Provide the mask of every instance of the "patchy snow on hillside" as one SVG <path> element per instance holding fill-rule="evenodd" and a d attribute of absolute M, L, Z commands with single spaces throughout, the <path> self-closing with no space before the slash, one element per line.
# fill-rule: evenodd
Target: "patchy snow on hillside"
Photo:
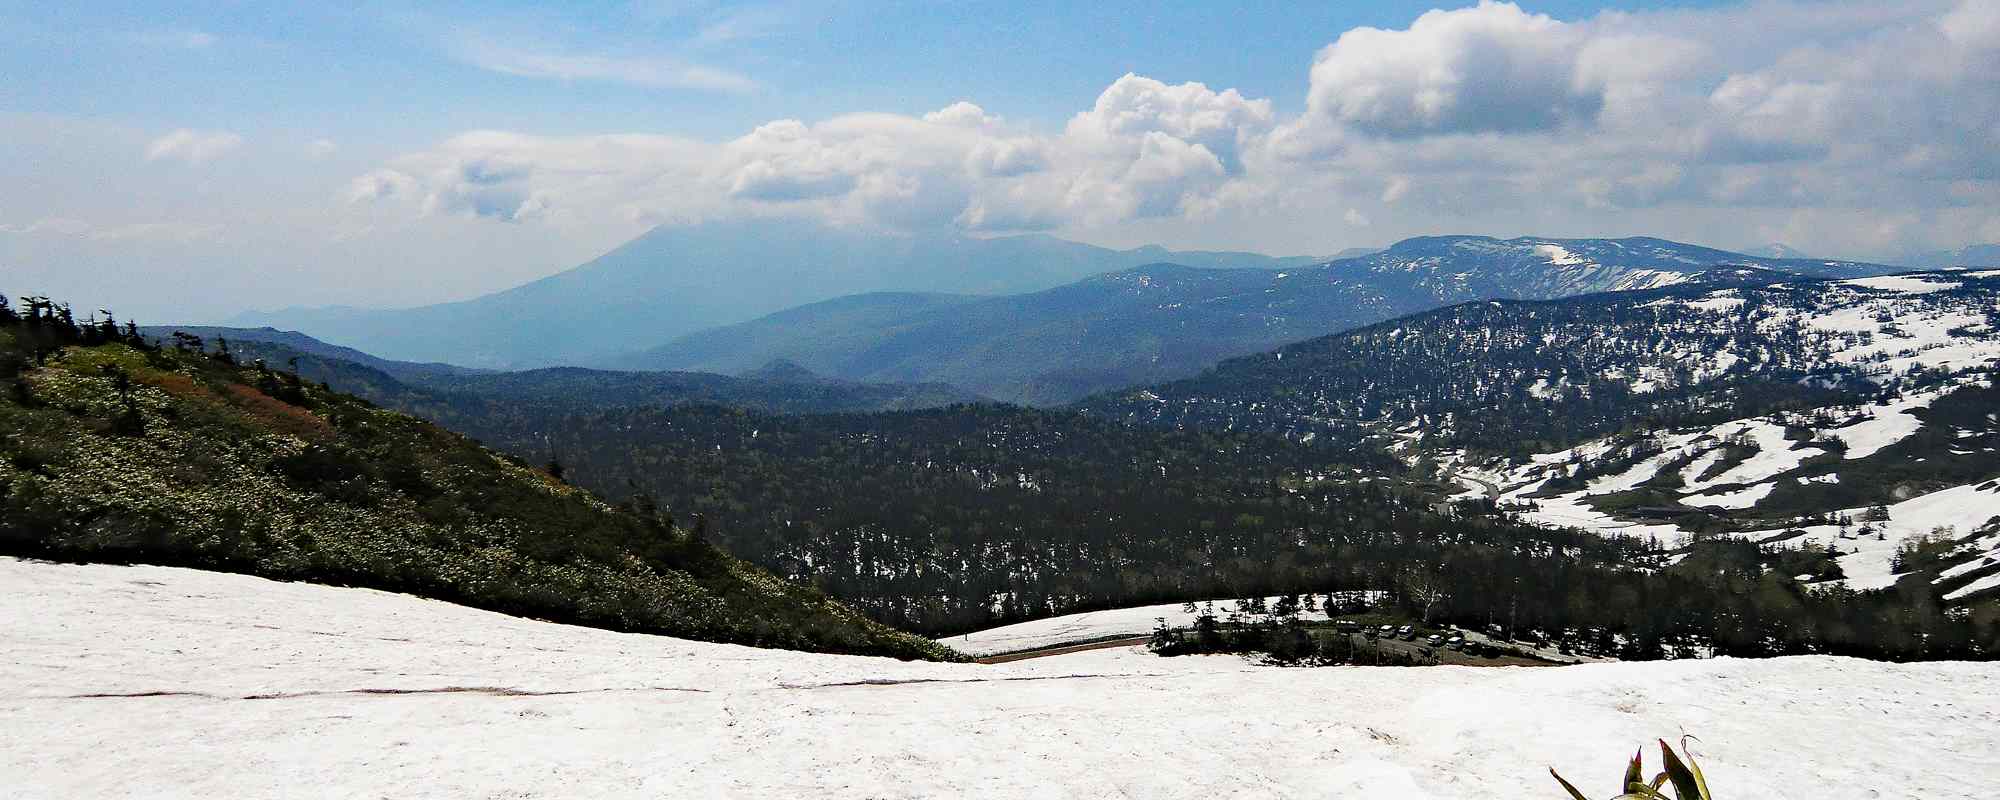
<path fill-rule="evenodd" d="M 1731 484 L 1759 482 L 1795 469 L 1809 456 L 1819 454 L 1820 450 L 1794 447 L 1796 443 L 1787 439 L 1784 426 L 1766 420 L 1759 419 L 1714 427 L 1709 433 L 1722 438 L 1743 436 L 1758 450 L 1743 461 L 1704 481 L 1690 481 L 1686 488 L 1691 490 Z"/>
<path fill-rule="evenodd" d="M 1776 486 L 1772 483 L 1764 483 L 1728 492 L 1695 494 L 1684 497 L 1683 502 L 1689 505 L 1728 509 L 1741 509 L 1750 508 L 1770 494 Z"/>
<path fill-rule="evenodd" d="M 1986 798 L 2000 777 L 1990 746 L 2000 739 L 2000 664 L 1890 664 L 1827 657 L 1602 664 L 1554 668 L 1265 668 L 1228 656 L 1161 659 L 1128 647 L 996 666 L 927 664 L 761 650 L 549 624 L 403 596 L 168 568 L 57 565 L 0 560 L 0 637 L 9 647 L 0 665 L 0 780 L 11 798 L 202 797 L 588 798 L 735 797 L 893 798 L 1548 797 L 1561 794 L 1545 771 L 1552 766 L 1596 795 L 1636 747 L 1687 733 L 1718 796 L 1830 798 Z"/>
<path fill-rule="evenodd" d="M 1923 422 L 1909 412 L 1927 407 L 1940 396 L 1942 392 L 1927 392 L 1908 395 L 1887 405 L 1870 408 L 1871 416 L 1849 425 L 1828 430 L 1830 435 L 1842 441 L 1846 447 L 1844 457 L 1849 460 L 1865 458 L 1914 434 L 1921 428 Z"/>
<path fill-rule="evenodd" d="M 1531 250 L 1537 255 L 1546 259 L 1551 265 L 1564 266 L 1592 264 L 1589 260 L 1580 256 L 1573 254 L 1562 246 L 1548 243 L 1534 244 Z"/>
<path fill-rule="evenodd" d="M 1794 413 L 1738 420 L 1705 427 L 1659 432 L 1643 439 L 1610 438 L 1591 441 L 1560 451 L 1533 455 L 1521 463 L 1467 464 L 1463 453 L 1449 452 L 1439 466 L 1462 483 L 1497 486 L 1500 504 L 1519 508 L 1519 518 L 1537 525 L 1574 528 L 1606 535 L 1650 537 L 1672 546 L 1686 535 L 1674 522 L 1624 518 L 1593 508 L 1591 499 L 1640 488 L 1673 466 L 1680 482 L 1653 486 L 1685 506 L 1740 512 L 1754 509 L 1782 485 L 1841 484 L 1840 473 L 1797 475 L 1807 460 L 1830 450 L 1787 438 L 1788 427 L 1811 428 L 1817 442 L 1836 440 L 1845 445 L 1843 462 L 1871 457 L 1919 432 L 1924 424 L 1915 414 L 1965 384 L 1958 381 L 1906 393 L 1885 404 L 1831 409 L 1831 417 Z M 1856 521 L 1844 533 L 1837 524 L 1761 529 L 1735 534 L 1753 540 L 1783 537 L 1793 546 L 1812 542 L 1838 549 L 1846 584 L 1858 589 L 1881 589 L 1896 583 L 1891 564 L 1899 544 L 1945 526 L 1962 536 L 1978 531 L 2000 515 L 2000 482 L 1974 483 L 1931 492 L 1888 505 L 1890 521 L 1872 524 L 1867 535 L 1860 531 L 1866 508 L 1813 508 L 1834 518 L 1844 515 Z M 1537 498 L 1550 479 L 1587 465 L 1605 469 L 1577 490 Z M 1965 551 L 2000 560 L 2000 527 L 1967 547 Z M 2000 576 L 1980 576 L 1968 587 L 1954 588 L 1947 600 L 2000 585 Z M 1724 460 L 1730 444 L 1748 445 L 1754 452 L 1709 476 Z M 1959 438 L 1980 434 L 1976 431 L 1958 431 Z"/>
<path fill-rule="evenodd" d="M 1836 548 L 1842 553 L 1838 560 L 1846 577 L 1844 583 L 1854 589 L 1878 589 L 1894 586 L 1897 576 L 1890 567 L 1897 547 L 1905 541 L 1944 527 L 1956 537 L 1971 533 L 2000 518 L 2000 485 L 1989 483 L 1958 486 L 1926 494 L 1886 506 L 1890 519 L 1884 523 L 1865 520 L 1866 508 L 1839 510 L 1856 522 L 1844 534 L 1838 525 L 1822 525 L 1799 528 L 1806 534 L 1792 541 L 1795 545 L 1810 541 Z M 1737 534 L 1747 539 L 1760 539 L 1785 533 L 1784 528 Z M 1865 524 L 1874 530 L 1866 535 L 1859 530 Z"/>

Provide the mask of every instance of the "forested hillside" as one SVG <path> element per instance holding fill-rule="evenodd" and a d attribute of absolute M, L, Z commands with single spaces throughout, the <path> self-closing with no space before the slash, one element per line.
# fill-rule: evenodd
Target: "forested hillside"
<path fill-rule="evenodd" d="M 810 587 L 785 583 L 716 549 L 702 533 L 654 509 L 615 508 L 553 474 L 478 446 L 456 434 L 233 354 L 203 352 L 190 337 L 161 348 L 112 320 L 78 321 L 67 307 L 32 297 L 17 314 L 0 299 L 0 494 L 0 551 L 61 559 L 166 563 L 402 591 L 513 613 L 618 629 L 778 647 L 930 658 L 951 657 L 944 649 L 868 621 Z"/>
<path fill-rule="evenodd" d="M 1698 646 L 1744 655 L 1826 651 L 1906 658 L 1979 653 L 1993 644 L 1995 613 L 1949 618 L 1932 592 L 1813 591 L 1795 577 L 1821 570 L 1828 557 L 1789 545 L 1706 540 L 1671 558 L 1658 540 L 1569 530 L 1520 522 L 1485 500 L 1443 503 L 1444 490 L 1381 451 L 1300 444 L 1256 434 L 1175 433 L 1128 427 L 1071 412 L 976 405 L 893 413 L 796 416 L 699 405 L 538 418 L 489 418 L 479 430 L 495 445 L 534 456 L 557 452 L 568 478 L 644 509 L 661 509 L 727 548 L 788 577 L 811 582 L 881 620 L 910 629 L 943 633 L 1087 608 L 1205 597 L 1370 588 L 1387 590 L 1389 601 L 1469 624 L 1503 623 L 1547 630 L 1591 627 L 1628 636 L 1627 657 L 1653 657 Z"/>
<path fill-rule="evenodd" d="M 1544 451 L 1620 430 L 1644 430 L 1873 399 L 1887 386 L 1984 366 L 2000 354 L 2000 275 L 1990 270 L 1830 282 L 1806 281 L 1725 289 L 1691 288 L 1605 294 L 1553 302 L 1487 301 L 1469 303 L 1282 347 L 1272 352 L 1230 360 L 1196 378 L 1099 396 L 1081 404 L 1093 414 L 1151 427 L 1263 431 L 1299 440 L 1331 438 L 1347 443 L 1406 429 L 1429 445 L 1518 454 Z"/>

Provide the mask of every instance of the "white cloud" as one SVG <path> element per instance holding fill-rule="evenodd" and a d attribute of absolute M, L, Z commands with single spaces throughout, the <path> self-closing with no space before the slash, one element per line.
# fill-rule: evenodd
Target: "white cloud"
<path fill-rule="evenodd" d="M 1149 228 L 1147 220 L 1233 220 L 1242 230 L 1311 231 L 1318 219 L 1340 219 L 1383 236 L 1463 230 L 1583 234 L 1639 230 L 1734 245 L 1766 241 L 1775 229 L 1822 252 L 1949 241 L 1992 227 L 2000 193 L 2000 23 L 1991 0 L 1921 0 L 1891 8 L 1860 2 L 1800 4 L 1773 0 L 1749 6 L 1557 19 L 1496 2 L 1420 15 L 1404 30 L 1349 30 L 1314 57 L 1304 113 L 1282 117 L 1269 100 L 1193 82 L 1174 85 L 1136 74 L 1122 75 L 1054 133 L 1016 125 L 967 100 L 921 115 L 849 114 L 818 121 L 775 120 L 722 143 L 650 135 L 553 137 L 487 132 L 459 136 L 354 180 L 354 200 L 405 200 L 412 211 L 555 223 L 592 216 L 668 222 L 747 214 L 795 213 L 894 228 L 946 226 L 977 230 Z M 1871 208 L 1895 225 L 1856 224 Z"/>
<path fill-rule="evenodd" d="M 6 233 L 20 235 L 45 234 L 67 236 L 79 236 L 87 234 L 92 228 L 89 224 L 79 219 L 60 217 L 45 217 L 34 222 L 22 224 L 0 224 L 0 233 Z"/>
<path fill-rule="evenodd" d="M 516 76 L 573 81 L 609 81 L 651 88 L 699 90 L 725 92 L 749 92 L 759 88 L 758 81 L 729 70 L 692 63 L 666 56 L 587 53 L 501 42 L 481 36 L 466 35 L 458 38 L 450 50 L 459 60 L 484 70 Z"/>
<path fill-rule="evenodd" d="M 797 22 L 795 15 L 784 9 L 767 6 L 734 6 L 713 11 L 703 20 L 695 37 L 698 44 L 713 45 L 763 38 L 791 29 Z"/>
<path fill-rule="evenodd" d="M 200 131 L 188 129 L 178 129 L 156 139 L 149 143 L 145 150 L 145 160 L 150 161 L 174 159 L 197 165 L 210 161 L 239 147 L 243 142 L 243 138 L 237 134 L 225 131 Z"/>
<path fill-rule="evenodd" d="M 462 136 L 355 179 L 347 190 L 349 201 L 404 199 L 419 213 L 460 213 L 511 221 L 545 218 L 568 209 L 607 209 L 632 219 L 697 219 L 728 214 L 811 213 L 842 222 L 906 229 L 952 225 L 983 230 L 1046 228 L 1077 220 L 1107 221 L 1201 213 L 1218 205 L 1221 191 L 1243 168 L 1237 155 L 1273 123 L 1270 104 L 1194 84 L 1172 85 L 1128 75 L 1108 87 L 1091 110 L 1077 115 L 1058 136 L 1017 128 L 965 101 L 922 115 L 850 114 L 814 123 L 779 119 L 719 145 L 661 136 L 537 137 L 489 131 Z"/>
<path fill-rule="evenodd" d="M 1395 136 L 1450 132 L 1542 130 L 1592 120 L 1604 104 L 1605 86 L 1602 76 L 1590 74 L 1578 66 L 1586 36 L 1575 25 L 1524 12 L 1513 4 L 1483 0 L 1477 7 L 1450 11 L 1434 10 L 1421 15 L 1406 31 L 1358 28 L 1345 33 L 1318 54 L 1311 69 L 1308 105 L 1311 114 L 1370 133 Z"/>

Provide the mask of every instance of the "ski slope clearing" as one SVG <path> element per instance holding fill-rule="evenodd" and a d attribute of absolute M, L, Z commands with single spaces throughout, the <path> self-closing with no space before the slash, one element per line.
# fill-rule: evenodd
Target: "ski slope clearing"
<path fill-rule="evenodd" d="M 1722 797 L 1860 797 L 1988 797 L 2000 774 L 1991 743 L 2000 740 L 2000 664 L 1892 664 L 1823 657 L 1609 664 L 1559 668 L 1259 668 L 1231 656 L 1162 659 L 1124 648 L 994 666 L 931 664 L 760 650 L 549 624 L 375 591 L 321 587 L 170 568 L 56 565 L 0 560 L 8 659 L 0 660 L 0 782 L 14 798 L 137 797 L 656 798 L 664 797 L 1311 798 L 1547 797 L 1557 793 L 1545 770 L 1605 780 L 1641 742 L 1693 732 L 1702 766 Z"/>

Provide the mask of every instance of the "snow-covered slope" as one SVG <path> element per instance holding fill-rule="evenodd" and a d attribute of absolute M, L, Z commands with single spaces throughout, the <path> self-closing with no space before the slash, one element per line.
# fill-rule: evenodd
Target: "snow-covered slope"
<path fill-rule="evenodd" d="M 1476 298 L 1551 297 L 1599 292 L 1658 288 L 1686 283 L 1719 266 L 1739 266 L 1818 277 L 1856 277 L 1890 271 L 1888 267 L 1864 263 L 1784 257 L 1762 257 L 1647 237 L 1616 239 L 1556 239 L 1525 237 L 1504 240 L 1479 236 L 1436 236 L 1407 239 L 1379 252 L 1332 265 L 1347 272 L 1368 274 L 1373 282 L 1389 287 L 1408 280 L 1411 289 L 1426 292 L 1441 303 Z"/>
<path fill-rule="evenodd" d="M 1603 439 L 1510 464 L 1463 465 L 1454 453 L 1443 466 L 1469 488 L 1460 497 L 1476 497 L 1498 487 L 1497 499 L 1509 506 L 1528 506 L 1522 517 L 1542 524 L 1661 539 L 1669 545 L 1685 537 L 1686 510 L 1699 509 L 1743 520 L 1729 535 L 1836 549 L 1844 583 L 1856 589 L 1883 589 L 1897 582 L 1897 549 L 1918 537 L 1938 535 L 1959 541 L 1943 579 L 1968 576 L 1964 585 L 1948 587 L 1948 601 L 2000 587 L 2000 434 L 2000 412 L 1969 420 L 1952 414 L 1924 416 L 1935 404 L 1960 392 L 1959 403 L 1984 403 L 1993 395 L 1979 380 L 1965 379 L 1914 390 L 1878 404 L 1781 413 L 1695 428 Z M 1586 476 L 1579 488 L 1553 489 L 1552 480 Z M 1875 484 L 1887 479 L 1903 484 L 1852 486 L 1845 492 L 1813 491 L 1849 484 Z M 1872 493 L 1876 500 L 1848 506 L 1839 501 Z M 1650 492 L 1643 500 L 1626 500 L 1634 490 Z M 1699 520 L 1713 531 L 1713 518 Z"/>
<path fill-rule="evenodd" d="M 1825 657 L 1611 664 L 1563 668 L 1260 668 L 1231 657 L 1160 658 L 1117 649 L 999 666 L 925 664 L 759 650 L 548 624 L 386 593 L 295 584 L 170 568 L 52 565 L 0 559 L 0 638 L 8 647 L 0 666 L 0 780 L 10 798 L 189 797 L 603 798 L 608 797 L 1380 797 L 1553 797 L 1550 765 L 1597 791 L 1634 747 L 1653 738 L 1695 734 L 1704 769 L 1721 797 L 1984 798 L 2000 776 L 1990 748 L 2000 737 L 2000 664 L 1886 664 Z"/>

